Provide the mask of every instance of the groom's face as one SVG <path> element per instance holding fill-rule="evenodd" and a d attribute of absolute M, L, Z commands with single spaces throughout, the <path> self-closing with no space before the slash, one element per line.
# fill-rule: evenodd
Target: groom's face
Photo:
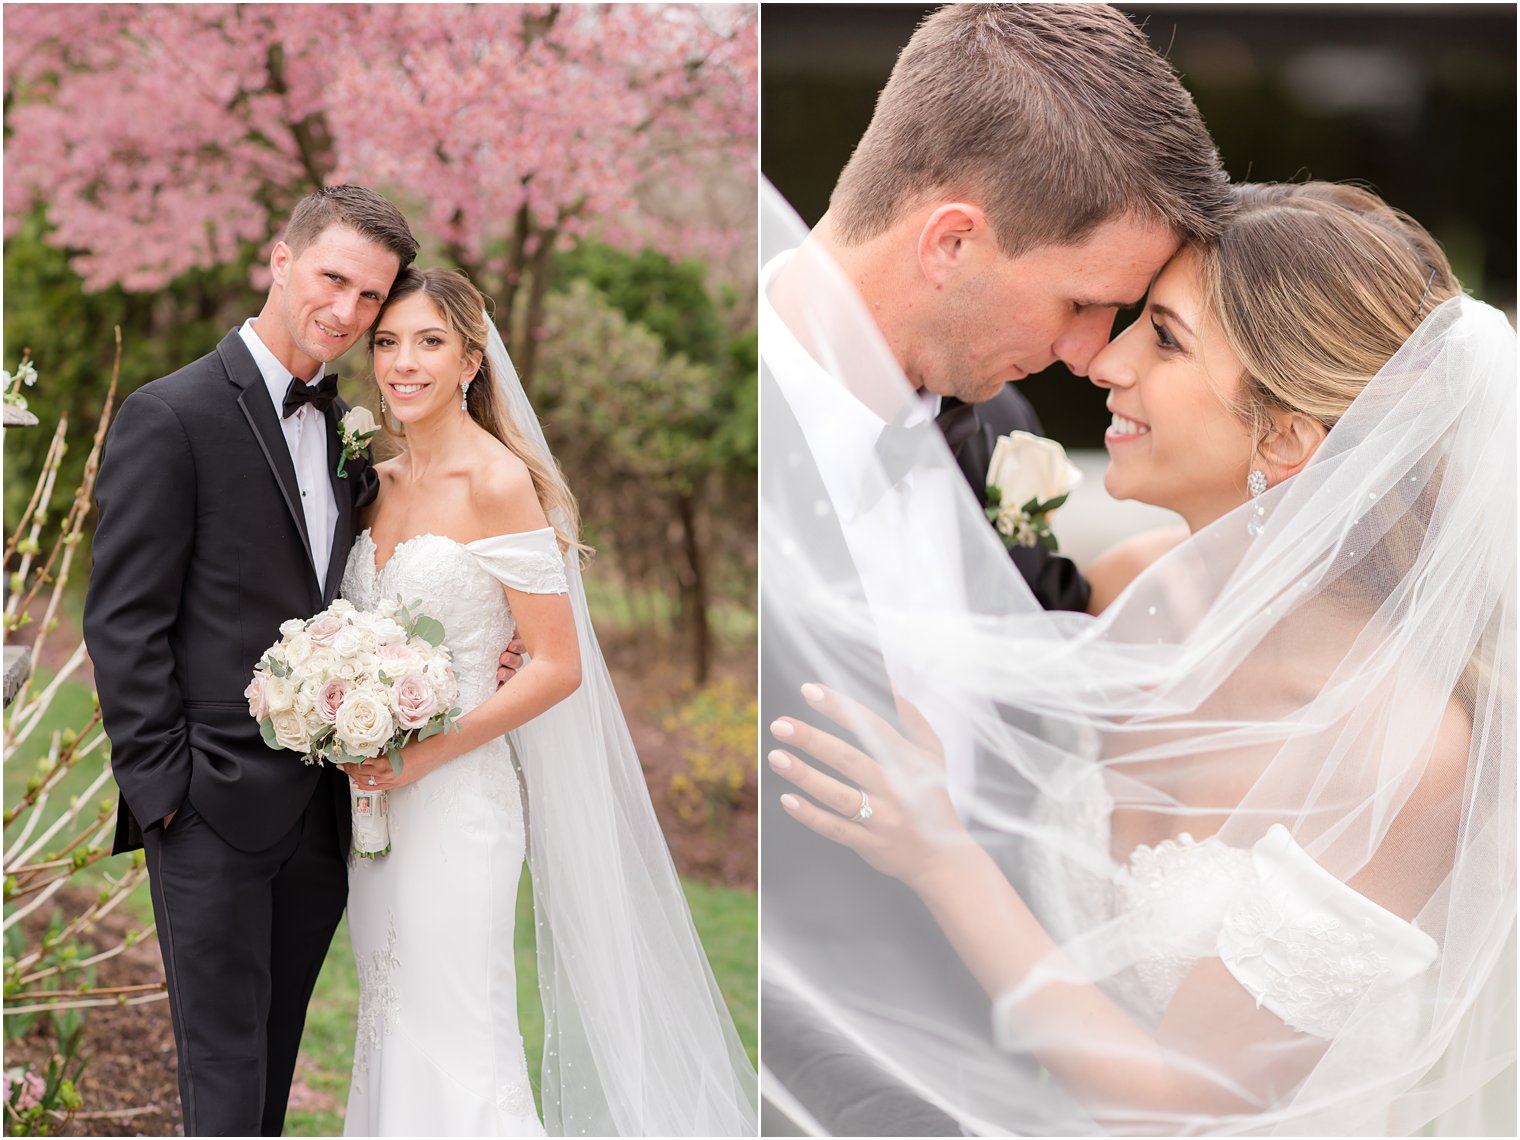
<path fill-rule="evenodd" d="M 297 253 L 283 242 L 277 243 L 271 259 L 271 272 L 280 291 L 279 305 L 282 329 L 291 349 L 311 362 L 329 362 L 338 358 L 369 330 L 399 271 L 401 262 L 395 253 L 345 225 L 337 224 L 328 227 Z"/>
<path fill-rule="evenodd" d="M 974 403 L 992 399 L 1006 383 L 1039 372 L 1060 359 L 1077 376 L 1086 376 L 1090 362 L 1108 342 L 1117 309 L 1140 304 L 1153 277 L 1178 249 L 1179 237 L 1161 226 L 1124 219 L 1110 219 L 1080 243 L 1045 247 L 1013 257 L 984 251 L 980 264 L 945 288 L 938 314 L 940 329 L 921 356 L 920 378 L 927 389 Z"/>

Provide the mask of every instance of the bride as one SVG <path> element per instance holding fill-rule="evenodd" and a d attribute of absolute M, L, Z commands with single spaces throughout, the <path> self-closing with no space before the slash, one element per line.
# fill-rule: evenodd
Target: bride
<path fill-rule="evenodd" d="M 350 768 L 353 781 L 388 792 L 392 852 L 351 862 L 348 915 L 360 981 L 360 1012 L 345 1132 L 354 1135 L 609 1135 L 753 1135 L 753 1075 L 695 934 L 588 618 L 580 579 L 577 510 L 477 291 L 459 272 L 409 269 L 398 278 L 370 334 L 382 411 L 398 426 L 406 449 L 378 467 L 381 491 L 349 558 L 341 593 L 362 609 L 394 596 L 443 623 L 460 687 L 460 728 L 405 748 L 399 774 L 380 756 Z M 535 1108 L 519 1024 L 513 931 L 519 880 L 525 856 L 532 874 L 540 995 L 544 1008 L 543 1121 Z M 495 654 L 515 633 L 527 647 L 527 665 L 498 690 Z"/>
<path fill-rule="evenodd" d="M 900 579 L 959 568 L 966 606 L 905 598 L 890 614 L 872 613 L 851 567 L 825 555 L 828 512 L 779 481 L 766 484 L 763 564 L 787 569 L 762 583 L 767 646 L 784 644 L 812 714 L 776 720 L 770 767 L 795 788 L 779 798 L 785 814 L 839 847 L 766 844 L 765 984 L 783 987 L 835 1043 L 971 1132 L 1038 1134 L 1390 1134 L 1513 1131 L 1515 748 L 1514 334 L 1503 315 L 1464 296 L 1437 244 L 1418 225 L 1362 189 L 1314 183 L 1236 187 L 1234 213 L 1216 245 L 1182 250 L 1155 279 L 1141 316 L 1092 361 L 1090 379 L 1108 395 L 1108 491 L 1176 510 L 1188 531 L 1126 543 L 1093 566 L 1096 616 L 1041 612 L 970 500 L 948 494 L 940 505 L 959 538 L 953 552 L 895 543 Z M 912 396 L 835 267 L 803 243 L 801 279 L 820 283 L 810 308 L 810 353 L 853 396 L 887 414 Z M 917 676 L 935 678 L 936 724 L 896 695 L 883 668 L 895 639 L 911 640 Z M 943 709 L 976 753 L 970 785 L 946 790 Z M 766 1094 L 812 1131 L 810 1090 L 767 1075 Z M 881 876 L 827 898 L 833 857 L 861 859 Z M 952 461 L 926 433 L 911 470 L 940 470 Z M 793 245 L 801 238 L 773 198 L 765 222 Z M 895 907 L 861 905 L 869 894 L 899 900 Z M 967 1002 L 962 977 L 985 995 Z"/>

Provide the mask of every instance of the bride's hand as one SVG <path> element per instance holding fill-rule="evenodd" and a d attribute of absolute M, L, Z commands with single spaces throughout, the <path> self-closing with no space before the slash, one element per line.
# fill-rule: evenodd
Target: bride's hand
<path fill-rule="evenodd" d="M 783 806 L 804 825 L 826 838 L 852 849 L 874 869 L 910 884 L 931 878 L 941 861 L 961 850 L 970 841 L 945 791 L 943 747 L 920 712 L 899 696 L 898 711 L 907 737 L 860 704 L 822 686 L 808 684 L 801 691 L 812 706 L 867 744 L 877 759 L 828 732 L 786 716 L 772 723 L 771 731 L 782 743 L 807 753 L 845 778 L 837 779 L 804 762 L 793 752 L 774 750 L 767 757 L 773 770 L 824 806 L 791 794 L 782 797 Z M 865 801 L 869 801 L 869 817 L 859 820 Z"/>
<path fill-rule="evenodd" d="M 394 773 L 388 757 L 383 754 L 366 759 L 361 764 L 344 766 L 351 780 L 361 788 L 378 790 L 392 790 L 413 783 L 429 770 L 428 765 L 410 747 L 401 750 L 403 765 L 400 773 Z"/>

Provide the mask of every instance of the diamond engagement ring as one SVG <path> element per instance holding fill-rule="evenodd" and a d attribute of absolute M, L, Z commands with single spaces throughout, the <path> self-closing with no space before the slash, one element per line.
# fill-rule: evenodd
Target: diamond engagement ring
<path fill-rule="evenodd" d="M 873 812 L 868 795 L 864 789 L 860 789 L 861 805 L 858 811 L 854 816 L 850 817 L 850 822 L 856 822 L 863 823 L 871 818 Z"/>
<path fill-rule="evenodd" d="M 368 782 L 369 786 L 376 786 L 376 778 L 372 775 L 368 777 Z"/>

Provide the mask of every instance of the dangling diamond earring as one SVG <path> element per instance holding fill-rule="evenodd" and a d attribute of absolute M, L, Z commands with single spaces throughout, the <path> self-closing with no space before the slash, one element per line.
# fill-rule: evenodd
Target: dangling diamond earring
<path fill-rule="evenodd" d="M 464 381 L 461 386 L 461 410 L 468 413 L 467 393 L 470 385 L 470 381 Z"/>
<path fill-rule="evenodd" d="M 1247 524 L 1248 533 L 1254 538 L 1260 535 L 1265 530 L 1265 509 L 1259 501 L 1259 497 L 1268 489 L 1266 476 L 1260 469 L 1254 469 L 1249 473 L 1247 486 L 1253 500 L 1252 514 Z"/>
<path fill-rule="evenodd" d="M 384 395 L 381 393 L 379 400 L 379 410 L 382 417 L 386 414 L 387 409 Z"/>

